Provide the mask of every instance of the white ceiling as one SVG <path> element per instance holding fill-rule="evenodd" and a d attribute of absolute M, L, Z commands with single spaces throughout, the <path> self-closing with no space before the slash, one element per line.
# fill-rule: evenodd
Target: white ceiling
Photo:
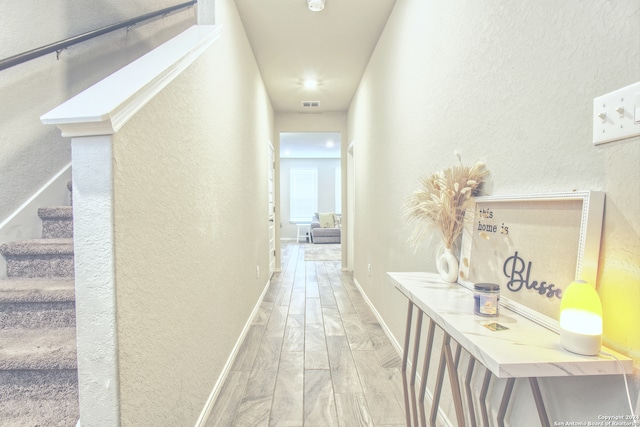
<path fill-rule="evenodd" d="M 280 158 L 340 158 L 341 134 L 338 132 L 284 132 L 280 134 Z"/>
<path fill-rule="evenodd" d="M 313 12 L 308 9 L 306 0 L 235 0 L 238 9 L 273 106 L 275 112 L 343 112 L 347 110 L 366 66 L 396 0 L 327 0 L 323 11 Z M 319 86 L 312 90 L 303 88 L 303 81 L 308 78 L 319 79 Z M 302 108 L 301 101 L 320 101 L 320 107 Z"/>

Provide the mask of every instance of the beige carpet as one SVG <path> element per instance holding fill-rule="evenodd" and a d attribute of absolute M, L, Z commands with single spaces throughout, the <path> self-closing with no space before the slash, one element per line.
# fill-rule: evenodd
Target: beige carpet
<path fill-rule="evenodd" d="M 305 261 L 341 261 L 341 244 L 311 244 L 305 246 Z"/>

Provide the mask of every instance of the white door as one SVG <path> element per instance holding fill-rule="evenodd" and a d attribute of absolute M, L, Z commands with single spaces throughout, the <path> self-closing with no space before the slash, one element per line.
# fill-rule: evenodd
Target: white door
<path fill-rule="evenodd" d="M 275 171 L 274 146 L 270 143 L 269 144 L 268 188 L 268 209 L 269 231 L 269 262 L 270 276 L 274 273 L 275 269 L 276 259 L 275 224 L 275 196 L 274 191 L 275 187 L 274 183 Z"/>

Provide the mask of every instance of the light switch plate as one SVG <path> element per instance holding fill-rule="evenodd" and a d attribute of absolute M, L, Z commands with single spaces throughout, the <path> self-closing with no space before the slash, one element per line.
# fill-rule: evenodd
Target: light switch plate
<path fill-rule="evenodd" d="M 635 122 L 636 109 L 640 107 L 637 103 L 640 98 L 640 82 L 638 82 L 594 99 L 593 106 L 593 143 L 596 145 L 628 138 L 640 135 L 640 123 Z"/>

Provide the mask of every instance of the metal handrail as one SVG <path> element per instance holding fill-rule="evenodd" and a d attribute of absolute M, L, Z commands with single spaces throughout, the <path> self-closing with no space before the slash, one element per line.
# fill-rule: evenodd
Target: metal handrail
<path fill-rule="evenodd" d="M 176 10 L 192 6 L 197 3 L 197 0 L 191 0 L 191 1 L 149 13 L 118 23 L 87 32 L 44 46 L 39 47 L 7 58 L 0 60 L 0 71 L 28 61 L 50 53 L 57 52 L 79 43 L 119 29 L 132 26 L 140 22 L 154 18 L 161 15 L 166 15 Z"/>

